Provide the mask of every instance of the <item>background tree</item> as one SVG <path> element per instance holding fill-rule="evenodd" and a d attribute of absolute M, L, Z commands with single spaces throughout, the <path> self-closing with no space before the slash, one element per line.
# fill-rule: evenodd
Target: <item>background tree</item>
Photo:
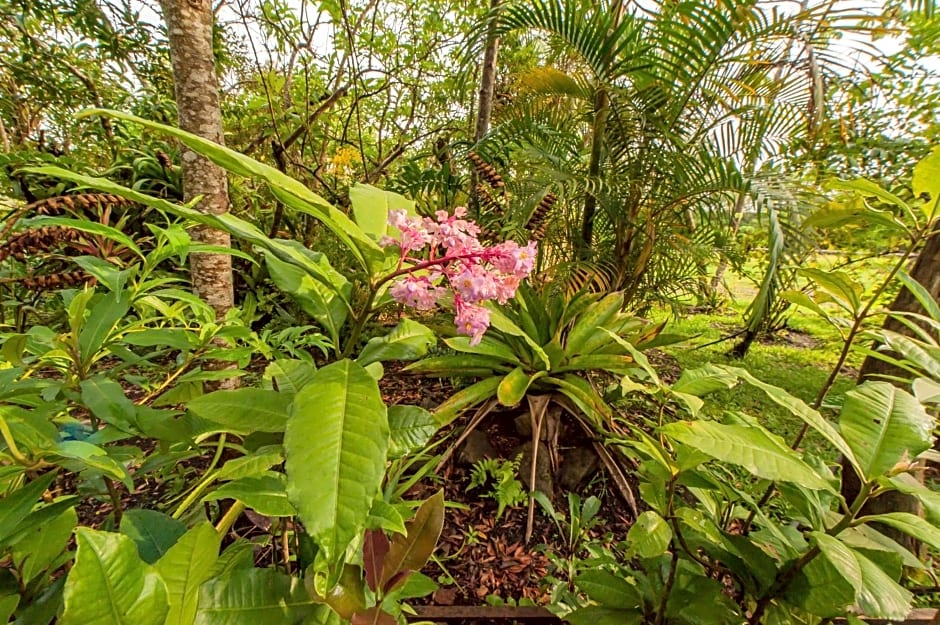
<path fill-rule="evenodd" d="M 160 0 L 166 24 L 172 63 L 179 125 L 183 129 L 220 144 L 224 144 L 218 77 L 213 50 L 213 12 L 210 0 Z M 228 211 L 229 203 L 227 177 L 224 170 L 197 153 L 184 147 L 182 151 L 184 197 L 188 201 L 202 195 L 198 210 L 210 214 L 222 214 Z M 193 288 L 221 317 L 234 305 L 234 298 L 231 255 L 220 253 L 198 253 L 191 256 Z M 203 243 L 228 247 L 230 242 L 228 233 L 200 226 L 193 231 L 194 239 Z"/>

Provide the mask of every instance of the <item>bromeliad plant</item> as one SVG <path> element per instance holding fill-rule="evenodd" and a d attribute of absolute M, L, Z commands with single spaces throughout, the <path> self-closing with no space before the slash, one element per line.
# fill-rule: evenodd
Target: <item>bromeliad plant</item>
<path fill-rule="evenodd" d="M 455 394 L 434 411 L 439 423 L 449 423 L 465 410 L 476 408 L 475 414 L 464 430 L 464 437 L 499 405 L 512 408 L 524 402 L 532 424 L 533 449 L 537 450 L 549 405 L 554 402 L 571 414 L 584 429 L 601 438 L 611 431 L 613 412 L 597 385 L 604 387 L 612 380 L 634 369 L 641 349 L 668 337 L 660 336 L 663 324 L 653 324 L 623 311 L 624 293 L 604 294 L 581 292 L 570 299 L 547 290 L 540 293 L 523 285 L 505 310 L 488 309 L 493 329 L 478 342 L 461 336 L 448 338 L 443 341 L 455 354 L 428 357 L 408 366 L 405 370 L 416 374 L 461 378 L 466 377 L 479 379 Z M 634 498 L 619 462 L 602 444 L 594 446 L 627 504 L 635 508 Z M 535 499 L 530 497 L 527 528 L 527 541 L 532 531 Z M 533 483 L 538 451 L 535 451 L 529 468 Z M 590 376 L 602 376 L 595 381 Z"/>

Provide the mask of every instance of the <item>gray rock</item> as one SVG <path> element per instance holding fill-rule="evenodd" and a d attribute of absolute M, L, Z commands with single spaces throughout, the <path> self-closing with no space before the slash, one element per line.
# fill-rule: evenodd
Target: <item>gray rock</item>
<path fill-rule="evenodd" d="M 458 463 L 464 465 L 472 465 L 486 458 L 496 458 L 498 455 L 485 433 L 475 429 L 467 437 L 463 443 L 457 457 Z"/>
<path fill-rule="evenodd" d="M 599 465 L 599 459 L 592 449 L 581 447 L 576 447 L 566 452 L 559 468 L 559 483 L 562 488 L 569 491 L 576 490 L 588 477 L 596 471 Z"/>
<path fill-rule="evenodd" d="M 559 406 L 552 404 L 546 411 L 543 421 L 539 437 L 541 441 L 546 442 L 554 440 L 561 432 L 561 417 L 562 411 Z M 521 436 L 531 438 L 532 432 L 531 418 L 529 412 L 527 411 L 514 419 L 515 428 L 517 433 Z"/>
<path fill-rule="evenodd" d="M 536 460 L 535 489 L 544 493 L 552 498 L 554 491 L 554 483 L 548 445 L 540 442 L 538 446 L 538 452 Z M 531 490 L 532 441 L 520 445 L 514 452 L 513 457 L 521 455 L 519 466 L 519 479 L 527 488 Z"/>

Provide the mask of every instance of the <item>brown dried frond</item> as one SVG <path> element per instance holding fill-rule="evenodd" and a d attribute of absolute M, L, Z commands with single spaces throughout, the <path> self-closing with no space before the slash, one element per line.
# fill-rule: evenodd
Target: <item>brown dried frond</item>
<path fill-rule="evenodd" d="M 479 203 L 482 212 L 490 213 L 494 218 L 499 219 L 503 217 L 505 212 L 504 205 L 495 198 L 492 195 L 487 187 L 477 182 L 475 189 Z"/>
<path fill-rule="evenodd" d="M 21 279 L 17 281 L 28 289 L 40 291 L 67 288 L 84 284 L 88 284 L 94 280 L 93 276 L 83 271 L 79 270 L 77 271 L 57 273 L 53 274 L 32 276 Z"/>
<path fill-rule="evenodd" d="M 160 150 L 156 150 L 155 155 L 158 162 L 164 169 L 168 169 L 172 168 L 173 164 L 171 158 L 164 152 Z"/>
<path fill-rule="evenodd" d="M 547 193 L 541 200 L 534 210 L 526 224 L 526 228 L 531 234 L 531 238 L 536 241 L 540 240 L 544 237 L 548 221 L 548 216 L 552 207 L 557 200 L 557 196 L 552 193 Z"/>
<path fill-rule="evenodd" d="M 28 214 L 59 216 L 67 212 L 74 213 L 77 209 L 86 212 L 92 212 L 109 207 L 114 208 L 125 208 L 134 204 L 133 202 L 117 195 L 102 193 L 85 193 L 53 197 L 38 201 L 23 207 L 22 212 Z"/>
<path fill-rule="evenodd" d="M 53 226 L 46 226 L 13 234 L 0 248 L 0 263 L 11 257 L 22 262 L 26 260 L 28 255 L 39 254 L 51 251 L 69 243 L 79 240 L 83 235 L 81 231 L 72 228 Z"/>
<path fill-rule="evenodd" d="M 481 179 L 485 181 L 493 188 L 505 194 L 505 183 L 502 178 L 494 168 L 483 160 L 479 155 L 472 151 L 468 153 L 468 158 L 471 162 L 475 171 Z"/>
<path fill-rule="evenodd" d="M 17 210 L 8 216 L 3 227 L 0 231 L 0 240 L 5 239 L 21 217 L 28 216 L 61 216 L 68 213 L 77 216 L 88 216 L 96 218 L 107 209 L 124 208 L 132 206 L 134 202 L 113 194 L 101 193 L 84 193 L 78 194 L 51 197 L 28 204 Z"/>

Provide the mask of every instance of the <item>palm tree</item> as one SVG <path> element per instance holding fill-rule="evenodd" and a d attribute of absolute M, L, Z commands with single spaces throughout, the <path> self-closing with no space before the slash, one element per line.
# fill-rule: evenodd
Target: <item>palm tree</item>
<path fill-rule="evenodd" d="M 548 35 L 550 43 L 567 52 L 564 65 L 542 70 L 536 84 L 524 77 L 521 101 L 501 112 L 488 138 L 490 150 L 511 150 L 514 170 L 530 165 L 541 186 L 554 184 L 584 203 L 568 202 L 567 231 L 577 243 L 561 253 L 553 248 L 552 257 L 580 264 L 589 262 L 604 272 L 610 288 L 625 289 L 635 306 L 647 303 L 653 293 L 664 300 L 698 289 L 705 268 L 732 222 L 733 209 L 750 192 L 761 162 L 774 154 L 777 145 L 801 123 L 806 90 L 795 89 L 789 71 L 782 80 L 780 68 L 791 62 L 786 44 L 795 18 L 761 11 L 754 2 L 738 0 L 662 3 L 655 12 L 625 11 L 624 3 L 530 0 L 501 7 L 498 32 L 539 31 Z M 565 124 L 549 129 L 550 121 Z"/>

